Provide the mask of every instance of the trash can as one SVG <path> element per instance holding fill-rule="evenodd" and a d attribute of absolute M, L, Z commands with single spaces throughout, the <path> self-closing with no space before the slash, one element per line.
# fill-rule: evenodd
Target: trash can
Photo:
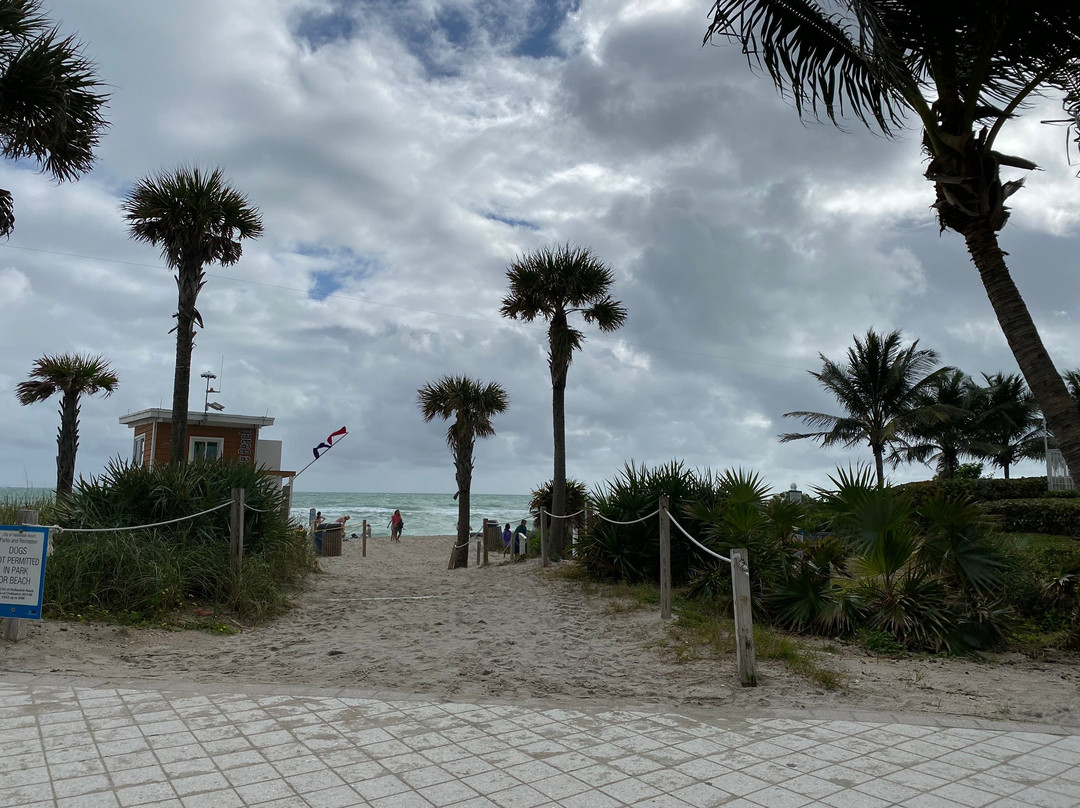
<path fill-rule="evenodd" d="M 342 542 L 344 534 L 344 529 L 342 525 L 335 524 L 317 528 L 315 532 L 315 547 L 319 555 L 324 556 L 342 556 Z"/>

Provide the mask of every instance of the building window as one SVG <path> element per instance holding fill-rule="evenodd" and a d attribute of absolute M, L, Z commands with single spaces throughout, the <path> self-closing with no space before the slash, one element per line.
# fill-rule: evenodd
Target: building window
<path fill-rule="evenodd" d="M 132 465 L 137 467 L 145 465 L 145 435 L 136 435 L 134 439 L 132 461 Z"/>
<path fill-rule="evenodd" d="M 189 445 L 189 460 L 216 460 L 222 457 L 224 440 L 220 438 L 213 438 L 191 437 Z"/>

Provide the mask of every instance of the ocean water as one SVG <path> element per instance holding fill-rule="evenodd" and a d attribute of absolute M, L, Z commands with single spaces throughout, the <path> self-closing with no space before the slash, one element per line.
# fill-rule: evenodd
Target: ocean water
<path fill-rule="evenodd" d="M 361 521 L 365 519 L 371 524 L 373 536 L 389 536 L 388 524 L 394 509 L 400 509 L 404 523 L 404 535 L 452 535 L 456 533 L 458 505 L 452 494 L 308 493 L 299 491 L 294 494 L 291 513 L 294 518 L 307 523 L 310 508 L 318 509 L 328 521 L 349 514 L 348 532 L 359 532 Z M 471 494 L 471 526 L 474 532 L 480 530 L 485 518 L 497 520 L 502 525 L 509 522 L 512 526 L 529 517 L 528 506 L 530 495 L 493 495 Z"/>
<path fill-rule="evenodd" d="M 344 515 L 350 515 L 348 532 L 359 532 L 362 520 L 367 519 L 372 526 L 372 536 L 389 536 L 388 522 L 395 509 L 400 509 L 405 524 L 404 535 L 456 535 L 457 501 L 449 494 L 409 494 L 298 492 L 294 494 L 291 516 L 306 525 L 311 507 L 321 512 L 326 519 L 332 520 Z M 509 523 L 513 526 L 529 516 L 528 507 L 530 495 L 494 495 L 472 494 L 471 499 L 471 525 L 474 531 L 480 530 L 484 518 L 495 519 L 501 524 Z M 52 489 L 0 488 L 0 502 L 14 502 L 20 505 L 53 496 Z"/>

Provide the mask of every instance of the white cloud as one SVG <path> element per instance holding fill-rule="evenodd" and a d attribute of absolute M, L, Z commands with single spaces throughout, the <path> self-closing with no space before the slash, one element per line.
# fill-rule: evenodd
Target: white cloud
<path fill-rule="evenodd" d="M 92 474 L 131 444 L 118 415 L 170 401 L 176 288 L 155 249 L 129 240 L 118 207 L 124 192 L 139 176 L 186 161 L 217 166 L 262 209 L 267 231 L 233 268 L 214 268 L 199 303 L 208 327 L 197 335 L 191 405 L 201 406 L 201 371 L 224 369 L 221 400 L 229 410 L 277 417 L 265 436 L 283 440 L 286 465 L 300 466 L 329 430 L 347 423 L 353 436 L 302 478 L 306 490 L 452 490 L 453 478 L 442 426 L 422 424 L 414 401 L 419 386 L 448 372 L 500 381 L 511 393 L 511 407 L 478 452 L 476 490 L 522 492 L 551 475 L 550 397 L 544 324 L 514 325 L 498 317 L 508 261 L 540 245 L 566 240 L 590 246 L 616 270 L 615 294 L 630 312 L 624 329 L 603 338 L 592 329 L 570 372 L 567 406 L 570 474 L 591 483 L 612 475 L 630 458 L 657 463 L 681 456 L 691 466 L 758 468 L 775 485 L 824 483 L 833 466 L 865 455 L 776 442 L 785 411 L 833 407 L 805 371 L 846 350 L 854 333 L 898 327 L 972 373 L 1016 369 L 957 236 L 938 236 L 916 136 L 893 143 L 861 131 L 802 124 L 764 77 L 751 75 L 738 48 L 700 47 L 706 19 L 700 4 L 586 0 L 551 32 L 552 51 L 543 58 L 518 54 L 539 6 L 515 0 L 480 6 L 469 2 L 192 2 L 173 5 L 59 1 L 50 9 L 85 40 L 113 94 L 96 170 L 76 184 L 58 186 L 23 166 L 0 164 L 0 186 L 13 191 L 18 225 L 0 260 L 0 382 L 9 392 L 41 353 L 80 350 L 108 355 L 122 378 L 115 396 L 85 402 L 78 471 Z M 1064 160 L 1062 133 L 1023 119 L 1010 125 L 1020 149 L 1046 166 L 1016 198 L 1014 219 L 1003 235 L 1019 283 L 1062 366 L 1079 366 L 1074 287 L 1066 257 L 1076 253 L 1077 182 Z M 0 396 L 0 418 L 10 437 L 0 449 L 0 484 L 49 483 L 54 475 L 55 406 L 19 407 L 10 394 Z M 318 12 L 338 34 L 315 47 L 296 33 L 304 15 Z M 451 12 L 460 16 L 461 41 L 435 23 Z"/>

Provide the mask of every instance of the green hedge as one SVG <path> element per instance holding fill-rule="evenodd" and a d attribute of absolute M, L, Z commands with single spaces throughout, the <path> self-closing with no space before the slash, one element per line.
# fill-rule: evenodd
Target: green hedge
<path fill-rule="evenodd" d="M 1010 533 L 1036 533 L 1076 537 L 1080 538 L 1080 500 L 1073 498 L 1041 498 L 1037 499 L 1024 499 L 1002 500 L 989 503 L 985 506 L 986 511 L 998 517 L 1000 529 Z"/>
<path fill-rule="evenodd" d="M 915 508 L 919 508 L 926 501 L 936 496 L 941 496 L 952 499 L 967 497 L 977 502 L 992 502 L 1003 500 L 1036 499 L 1048 495 L 1046 476 L 1009 479 L 939 480 L 918 481 L 895 486 L 909 495 Z"/>

